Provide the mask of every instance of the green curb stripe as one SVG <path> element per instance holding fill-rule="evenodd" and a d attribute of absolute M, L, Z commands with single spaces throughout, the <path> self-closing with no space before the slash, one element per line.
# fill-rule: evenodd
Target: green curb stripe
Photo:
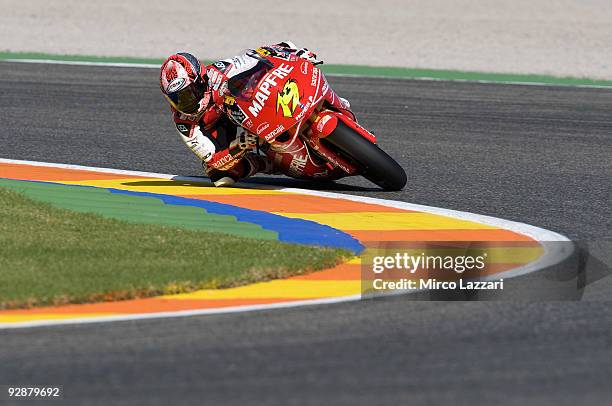
<path fill-rule="evenodd" d="M 584 78 L 547 76 L 548 75 L 512 74 L 473 72 L 395 67 L 381 67 L 354 65 L 326 65 L 321 66 L 324 73 L 332 75 L 342 75 L 429 80 L 454 81 L 483 82 L 518 84 L 534 84 L 574 86 L 612 87 L 612 80 L 600 80 Z M 22 53 L 0 52 L 0 60 L 47 60 L 71 62 L 140 64 L 161 65 L 164 59 L 152 58 L 113 57 L 70 55 L 56 55 L 40 53 Z M 210 61 L 203 61 L 210 64 Z"/>
<path fill-rule="evenodd" d="M 105 217 L 136 223 L 180 227 L 186 229 L 222 233 L 265 240 L 279 240 L 276 232 L 265 230 L 260 225 L 237 221 L 235 216 L 212 214 L 203 209 L 198 207 L 165 205 L 160 199 L 151 197 L 122 195 L 112 193 L 105 189 L 71 186 L 65 185 L 0 179 L 0 186 L 9 188 L 20 192 L 33 199 L 51 204 L 56 207 L 81 212 L 95 213 Z"/>

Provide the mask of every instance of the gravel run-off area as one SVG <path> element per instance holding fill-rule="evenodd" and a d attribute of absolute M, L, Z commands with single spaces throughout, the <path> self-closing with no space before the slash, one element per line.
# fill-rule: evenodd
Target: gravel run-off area
<path fill-rule="evenodd" d="M 142 0 L 109 0 L 102 2 L 76 0 L 50 1 L 38 0 L 0 0 L 0 51 L 111 56 L 151 57 L 162 58 L 178 50 L 187 50 L 206 60 L 230 56 L 246 48 L 288 39 L 314 50 L 328 63 L 428 68 L 509 73 L 525 73 L 612 79 L 612 5 L 609 0 L 379 0 L 349 0 L 297 2 L 257 1 L 210 2 Z"/>

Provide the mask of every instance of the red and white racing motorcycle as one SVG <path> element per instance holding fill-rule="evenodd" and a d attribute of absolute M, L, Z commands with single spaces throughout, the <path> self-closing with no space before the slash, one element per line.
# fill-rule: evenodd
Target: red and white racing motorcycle
<path fill-rule="evenodd" d="M 257 135 L 261 145 L 261 150 L 274 162 L 274 169 L 290 177 L 306 179 L 338 179 L 343 177 L 360 175 L 386 190 L 401 190 L 407 182 L 405 171 L 397 162 L 376 145 L 376 137 L 357 123 L 351 111 L 341 108 L 336 94 L 330 87 L 322 72 L 313 64 L 291 54 L 272 54 L 261 48 L 255 52 L 251 51 L 248 55 L 252 60 L 248 67 L 228 80 L 228 88 L 231 95 L 226 100 L 227 107 L 234 110 L 239 109 L 242 120 L 239 124 L 246 130 Z"/>

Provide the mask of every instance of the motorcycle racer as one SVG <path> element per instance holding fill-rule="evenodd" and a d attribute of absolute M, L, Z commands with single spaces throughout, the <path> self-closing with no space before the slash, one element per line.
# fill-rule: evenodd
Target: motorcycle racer
<path fill-rule="evenodd" d="M 204 67 L 197 58 L 189 53 L 182 52 L 169 56 L 162 65 L 160 72 L 160 87 L 171 108 L 175 125 L 183 141 L 202 161 L 203 168 L 216 186 L 230 186 L 240 179 L 251 176 L 259 172 L 273 173 L 273 165 L 271 160 L 251 152 L 257 141 L 257 136 L 249 132 L 249 121 L 239 109 L 233 108 L 227 89 L 228 79 L 242 72 L 246 63 L 247 53 L 232 58 L 220 60 Z M 297 48 L 290 40 L 273 45 L 261 47 L 256 52 L 263 52 L 269 55 L 284 54 L 293 54 L 314 64 L 323 63 L 316 59 L 316 54 L 304 48 Z M 330 103 L 340 109 L 350 112 L 350 105 L 347 100 L 334 96 Z"/>

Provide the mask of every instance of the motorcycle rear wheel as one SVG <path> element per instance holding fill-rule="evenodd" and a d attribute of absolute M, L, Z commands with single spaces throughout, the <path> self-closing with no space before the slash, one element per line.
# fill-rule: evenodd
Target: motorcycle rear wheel
<path fill-rule="evenodd" d="M 338 119 L 338 124 L 335 130 L 329 135 L 322 140 L 328 142 L 357 164 L 362 171 L 361 175 L 385 190 L 390 191 L 397 191 L 402 189 L 408 180 L 405 171 L 396 161 L 380 148 L 363 137 L 354 130 Z"/>

